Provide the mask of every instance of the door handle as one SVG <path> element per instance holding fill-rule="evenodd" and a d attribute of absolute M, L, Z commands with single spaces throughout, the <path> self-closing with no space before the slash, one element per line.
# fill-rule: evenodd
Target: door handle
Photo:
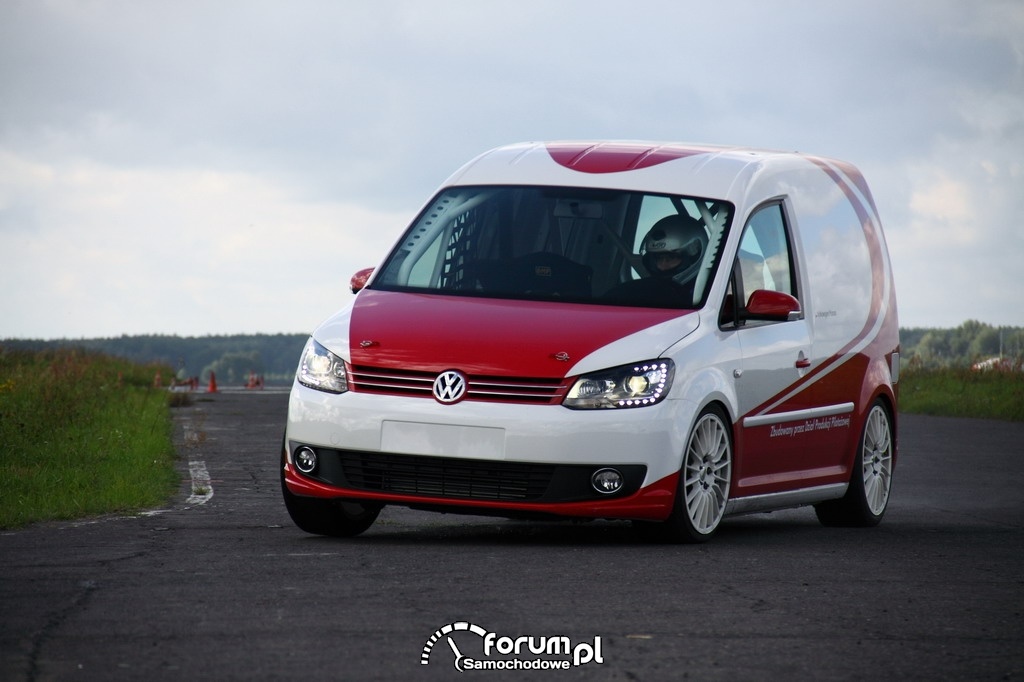
<path fill-rule="evenodd" d="M 809 358 L 808 359 L 802 350 L 801 350 L 795 363 L 795 367 L 799 369 L 805 369 L 811 367 L 811 362 Z"/>

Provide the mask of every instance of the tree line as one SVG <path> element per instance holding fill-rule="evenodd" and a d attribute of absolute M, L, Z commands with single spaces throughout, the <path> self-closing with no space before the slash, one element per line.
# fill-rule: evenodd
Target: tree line
<path fill-rule="evenodd" d="M 29 350 L 69 347 L 78 347 L 143 364 L 156 363 L 171 367 L 179 380 L 197 376 L 204 385 L 213 373 L 219 385 L 244 385 L 251 373 L 260 375 L 267 384 L 288 384 L 292 381 L 304 344 L 308 338 L 308 334 L 256 334 L 183 337 L 172 335 L 123 335 L 119 337 L 86 339 L 36 340 L 9 339 L 0 341 L 0 347 Z M 163 377 L 164 383 L 169 384 L 173 377 Z"/>
<path fill-rule="evenodd" d="M 78 347 L 143 364 L 157 363 L 172 367 L 178 378 L 197 377 L 205 384 L 213 372 L 219 384 L 244 385 L 251 372 L 260 375 L 268 385 L 285 385 L 291 382 L 308 334 L 270 334 L 182 337 L 174 335 L 141 335 L 88 339 L 34 340 L 14 339 L 0 340 L 0 348 L 39 350 L 50 348 Z M 1005 358 L 1018 367 L 1024 359 L 1024 327 L 998 327 L 971 320 L 953 329 L 921 328 L 901 328 L 901 354 L 905 365 L 925 368 L 968 367 L 977 362 L 997 357 Z"/>
<path fill-rule="evenodd" d="M 1024 327 L 997 327 L 977 321 L 970 320 L 953 329 L 931 329 L 921 328 L 901 329 L 902 358 L 913 366 L 928 368 L 959 368 L 972 366 L 976 363 L 995 358 L 1004 358 L 1008 364 L 1020 367 L 1024 356 Z"/>

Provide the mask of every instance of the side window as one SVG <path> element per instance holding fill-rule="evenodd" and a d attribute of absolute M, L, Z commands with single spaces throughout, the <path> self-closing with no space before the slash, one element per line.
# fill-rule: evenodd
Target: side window
<path fill-rule="evenodd" d="M 761 289 L 786 293 L 799 299 L 789 236 L 781 203 L 774 203 L 758 209 L 749 219 L 742 234 L 733 274 L 721 320 L 723 324 L 732 324 L 735 320 L 737 305 L 741 311 L 754 291 Z"/>
<path fill-rule="evenodd" d="M 747 300 L 754 290 L 761 289 L 783 292 L 797 297 L 793 273 L 791 251 L 781 204 L 774 204 L 758 210 L 750 219 L 744 229 L 738 256 L 743 294 L 743 301 Z"/>

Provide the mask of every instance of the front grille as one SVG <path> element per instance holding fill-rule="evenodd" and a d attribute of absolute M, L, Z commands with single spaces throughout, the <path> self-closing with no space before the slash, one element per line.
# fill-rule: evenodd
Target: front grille
<path fill-rule="evenodd" d="M 451 498 L 516 501 L 536 500 L 543 496 L 550 483 L 555 469 L 554 465 L 460 459 L 344 451 L 340 453 L 341 468 L 348 485 L 355 489 Z"/>
<path fill-rule="evenodd" d="M 561 402 L 568 387 L 564 379 L 508 377 L 468 374 L 467 379 L 467 391 L 465 400 L 500 402 L 514 402 L 536 404 L 557 404 Z M 354 365 L 351 369 L 349 389 L 357 392 L 432 398 L 432 387 L 438 373 Z"/>

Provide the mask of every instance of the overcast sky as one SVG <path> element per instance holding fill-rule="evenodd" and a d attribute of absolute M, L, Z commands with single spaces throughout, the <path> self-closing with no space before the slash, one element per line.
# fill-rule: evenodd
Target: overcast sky
<path fill-rule="evenodd" d="M 127 334 L 305 333 L 350 299 L 348 280 L 356 269 L 374 265 L 438 185 L 463 162 L 496 145 L 529 140 L 597 138 L 671 140 L 778 148 L 837 157 L 858 164 L 874 191 L 893 259 L 902 327 L 955 327 L 969 318 L 996 325 L 1024 325 L 1024 3 L 1019 0 L 685 1 L 299 1 L 0 0 L 0 338 L 86 338 Z"/>

